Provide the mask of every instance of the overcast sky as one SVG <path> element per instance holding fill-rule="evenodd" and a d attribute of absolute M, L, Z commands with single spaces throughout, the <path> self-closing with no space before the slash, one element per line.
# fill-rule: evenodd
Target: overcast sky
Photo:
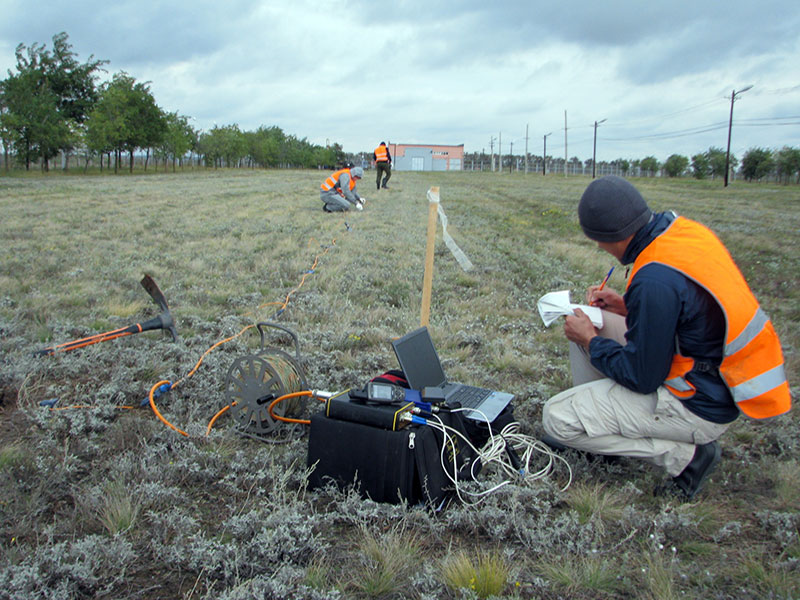
<path fill-rule="evenodd" d="M 591 159 L 594 121 L 606 120 L 597 127 L 597 160 L 654 156 L 662 161 L 675 152 L 690 157 L 713 146 L 726 148 L 732 91 L 754 86 L 735 101 L 731 150 L 739 158 L 751 147 L 800 146 L 800 3 L 796 0 L 653 0 L 493 1 L 247 0 L 116 0 L 109 2 L 81 0 L 0 0 L 0 77 L 15 69 L 15 46 L 45 43 L 51 49 L 53 35 L 65 31 L 79 60 L 107 59 L 105 78 L 121 70 L 149 84 L 158 105 L 190 117 L 197 130 L 236 123 L 245 131 L 275 125 L 314 144 L 341 143 L 347 152 L 371 151 L 380 142 L 465 145 L 466 152 L 498 150 L 524 154 L 528 127 L 528 152 L 541 155 L 546 133 L 548 155 L 564 157 L 566 110 L 568 156 Z"/>

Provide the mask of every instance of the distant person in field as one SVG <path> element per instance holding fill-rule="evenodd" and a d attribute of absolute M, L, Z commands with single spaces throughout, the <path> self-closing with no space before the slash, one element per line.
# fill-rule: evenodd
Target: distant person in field
<path fill-rule="evenodd" d="M 376 168 L 376 185 L 378 190 L 382 189 L 388 189 L 387 184 L 391 176 L 391 166 L 392 158 L 385 142 L 382 141 L 378 147 L 374 151 L 373 158 Z"/>
<path fill-rule="evenodd" d="M 584 192 L 578 206 L 579 221 L 585 235 L 624 265 L 632 265 L 624 296 L 606 287 L 592 286 L 587 291 L 586 303 L 602 308 L 604 324 L 599 331 L 580 308 L 565 319 L 564 332 L 569 341 L 574 386 L 548 400 L 543 411 L 544 441 L 554 447 L 566 446 L 597 454 L 640 458 L 665 469 L 671 477 L 654 491 L 692 500 L 722 456 L 717 440 L 741 412 L 760 420 L 786 413 L 792 407 L 780 343 L 775 331 L 725 247 L 707 227 L 671 212 L 653 213 L 635 187 L 620 177 L 608 176 L 593 181 Z"/>
<path fill-rule="evenodd" d="M 346 167 L 333 173 L 321 184 L 320 197 L 323 203 L 323 210 L 330 212 L 348 211 L 352 208 L 361 211 L 366 200 L 359 195 L 356 189 L 357 181 L 363 177 L 363 169 L 359 167 Z"/>

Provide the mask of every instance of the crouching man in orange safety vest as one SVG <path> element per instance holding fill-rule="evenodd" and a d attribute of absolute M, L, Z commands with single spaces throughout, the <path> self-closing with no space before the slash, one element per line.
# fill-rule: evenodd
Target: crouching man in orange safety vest
<path fill-rule="evenodd" d="M 363 169 L 359 167 L 341 169 L 333 173 L 321 184 L 320 197 L 323 203 L 323 209 L 327 212 L 349 211 L 352 206 L 357 210 L 362 210 L 366 199 L 361 197 L 356 190 L 356 184 L 363 176 Z"/>
<path fill-rule="evenodd" d="M 700 224 L 670 212 L 652 213 L 637 189 L 622 178 L 611 176 L 595 180 L 586 188 L 578 207 L 579 222 L 586 236 L 625 265 L 633 264 L 624 297 L 605 286 L 589 287 L 586 303 L 602 308 L 604 326 L 599 331 L 579 308 L 565 320 L 564 330 L 569 344 L 574 386 L 548 400 L 543 412 L 544 441 L 555 448 L 566 446 L 597 454 L 641 458 L 665 469 L 672 478 L 656 488 L 656 493 L 669 493 L 686 500 L 694 498 L 722 456 L 717 440 L 741 412 L 759 420 L 789 412 L 791 401 L 780 342 L 772 324 L 760 306 L 726 248 L 710 230 Z"/>

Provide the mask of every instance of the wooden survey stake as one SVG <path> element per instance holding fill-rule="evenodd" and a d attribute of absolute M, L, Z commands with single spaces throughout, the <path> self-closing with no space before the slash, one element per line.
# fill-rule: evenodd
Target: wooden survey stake
<path fill-rule="evenodd" d="M 434 261 L 435 239 L 439 202 L 439 186 L 433 186 L 428 190 L 427 197 L 429 201 L 429 206 L 425 266 L 421 312 L 421 326 L 427 326 L 429 322 Z"/>

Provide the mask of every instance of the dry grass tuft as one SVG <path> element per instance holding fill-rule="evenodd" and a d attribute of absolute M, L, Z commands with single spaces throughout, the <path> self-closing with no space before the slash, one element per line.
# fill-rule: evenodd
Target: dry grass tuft
<path fill-rule="evenodd" d="M 130 489 L 121 482 L 115 481 L 110 483 L 105 487 L 100 507 L 97 512 L 98 518 L 104 529 L 112 536 L 129 531 L 137 521 L 141 508 L 139 500 Z"/>
<path fill-rule="evenodd" d="M 622 579 L 623 571 L 618 563 L 610 559 L 594 556 L 568 556 L 548 559 L 539 563 L 537 569 L 540 574 L 558 589 L 570 595 L 580 594 L 589 597 L 602 597 L 606 595 L 611 595 L 623 588 Z"/>
<path fill-rule="evenodd" d="M 454 590 L 465 590 L 473 592 L 480 598 L 487 598 L 491 596 L 500 596 L 506 588 L 509 582 L 510 568 L 500 552 L 496 551 L 486 552 L 480 551 L 475 558 L 471 558 L 466 552 L 461 551 L 443 560 L 442 566 L 442 577 L 447 586 Z"/>
<path fill-rule="evenodd" d="M 377 533 L 361 527 L 361 539 L 357 545 L 357 552 L 361 560 L 360 568 L 356 568 L 344 587 L 354 590 L 359 596 L 370 598 L 383 598 L 401 594 L 408 586 L 408 578 L 413 570 L 419 565 L 420 553 L 420 546 L 415 534 L 406 532 L 402 527 L 395 527 L 384 533 Z"/>

